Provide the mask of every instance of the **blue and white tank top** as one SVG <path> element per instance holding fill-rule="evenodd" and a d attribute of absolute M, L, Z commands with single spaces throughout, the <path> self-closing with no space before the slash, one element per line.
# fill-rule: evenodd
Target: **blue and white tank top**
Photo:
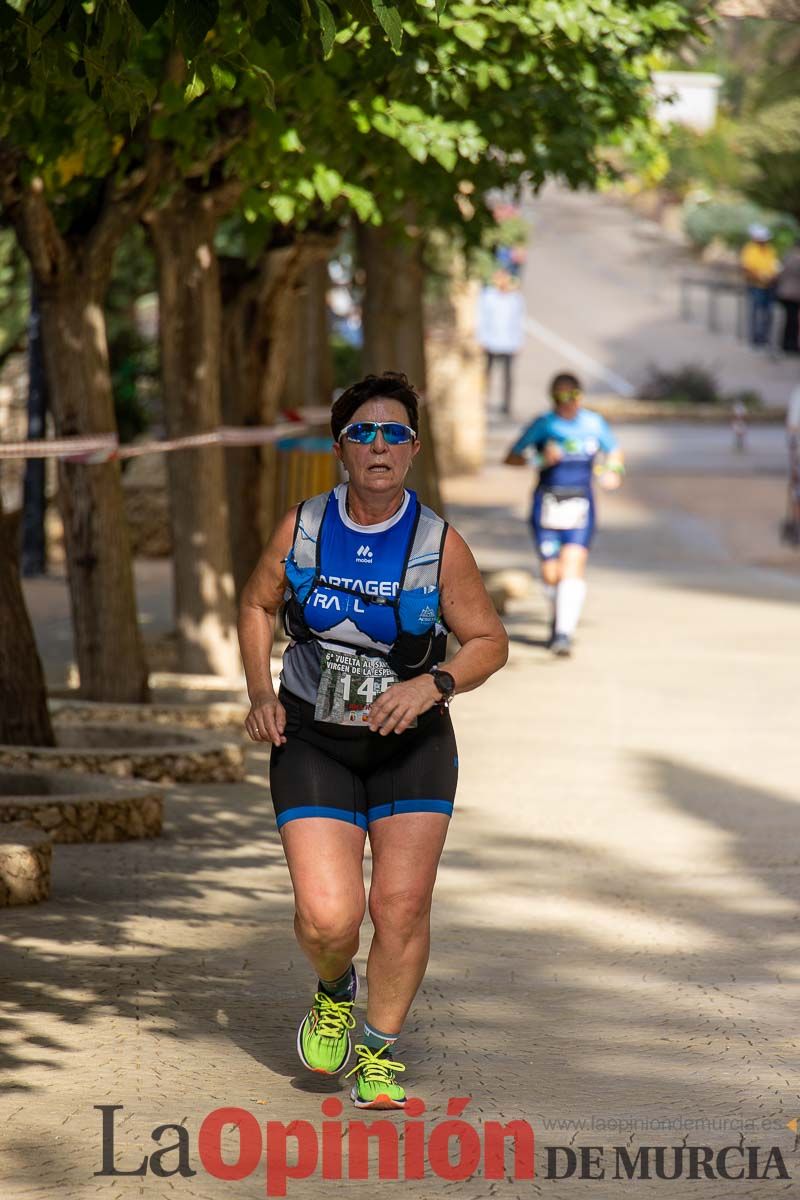
<path fill-rule="evenodd" d="M 405 490 L 399 509 L 384 522 L 367 526 L 356 524 L 346 511 L 347 484 L 342 483 L 327 496 L 321 522 L 309 513 L 308 528 L 304 525 L 305 509 L 301 510 L 293 550 L 286 562 L 287 581 L 293 594 L 302 604 L 311 640 L 290 643 L 284 654 L 281 682 L 293 693 L 313 703 L 319 682 L 321 650 L 345 646 L 363 653 L 386 655 L 403 629 L 418 634 L 432 628 L 438 633 L 444 630 L 439 604 L 438 573 L 441 544 L 416 547 L 415 534 L 419 509 L 414 492 Z M 443 532 L 445 524 L 436 518 Z"/>

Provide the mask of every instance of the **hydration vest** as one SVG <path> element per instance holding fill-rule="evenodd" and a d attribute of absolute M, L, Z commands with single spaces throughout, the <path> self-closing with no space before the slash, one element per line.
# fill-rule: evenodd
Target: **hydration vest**
<path fill-rule="evenodd" d="M 335 626 L 319 625 L 328 606 L 343 604 L 355 613 L 346 619 L 359 627 L 380 624 L 384 637 L 365 631 L 361 639 L 369 650 L 369 639 L 382 643 L 375 651 L 383 655 L 399 678 L 406 679 L 425 672 L 445 657 L 447 630 L 441 618 L 439 599 L 439 575 L 447 523 L 427 506 L 421 505 L 413 491 L 409 493 L 408 509 L 399 523 L 408 526 L 398 579 L 374 584 L 368 591 L 361 580 L 332 575 L 332 568 L 341 569 L 341 564 L 326 562 L 324 531 L 328 520 L 340 521 L 337 490 L 308 499 L 299 506 L 291 551 L 284 562 L 288 584 L 283 615 L 285 633 L 294 642 L 307 642 L 313 639 L 353 646 L 345 637 L 336 637 Z M 372 540 L 383 551 L 393 527 L 373 535 Z M 367 527 L 358 531 L 362 540 L 370 536 Z M 369 546 L 360 547 L 371 554 Z M 404 532 L 398 528 L 395 537 Z"/>

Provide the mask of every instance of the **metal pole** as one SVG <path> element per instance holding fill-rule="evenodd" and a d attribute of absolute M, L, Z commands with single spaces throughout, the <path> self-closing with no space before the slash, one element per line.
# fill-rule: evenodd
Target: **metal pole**
<path fill-rule="evenodd" d="M 708 283 L 708 327 L 711 332 L 718 332 L 717 301 L 717 290 L 714 283 Z"/>

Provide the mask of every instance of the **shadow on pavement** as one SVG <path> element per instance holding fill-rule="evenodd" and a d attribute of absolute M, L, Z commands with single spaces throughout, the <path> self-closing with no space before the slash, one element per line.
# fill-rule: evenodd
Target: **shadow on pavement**
<path fill-rule="evenodd" d="M 730 872 L 753 881 L 760 903 L 745 894 L 718 899 L 706 880 L 659 868 L 657 847 L 643 846 L 640 862 L 558 839 L 493 835 L 472 811 L 458 817 L 473 826 L 475 850 L 445 850 L 444 883 L 434 903 L 434 960 L 402 1040 L 415 1081 L 433 1105 L 450 1095 L 473 1094 L 478 1108 L 508 1113 L 557 1111 L 581 1098 L 602 1108 L 604 1095 L 631 1096 L 656 1106 L 665 1079 L 685 1085 L 693 1110 L 737 1112 L 743 1095 L 781 1112 L 780 1080 L 790 1089 L 787 1058 L 779 1046 L 758 1043 L 758 1010 L 747 1008 L 798 950 L 800 808 L 780 798 L 663 758 L 645 763 L 664 802 L 729 835 Z M 59 870 L 53 899 L 41 908 L 8 912 L 3 922 L 5 1041 L 2 1064 L 7 1089 L 42 1094 L 45 1078 L 28 1082 L 34 1064 L 52 1073 L 68 1069 L 76 1025 L 91 1039 L 96 1017 L 114 1014 L 121 1054 L 132 1054 L 134 1033 L 157 1040 L 164 1098 L 182 1095 L 187 1080 L 169 1075 L 171 1047 L 210 1039 L 219 1046 L 220 1089 L 230 1088 L 224 1048 L 231 1041 L 275 1074 L 291 1077 L 296 1090 L 321 1095 L 342 1089 L 341 1082 L 314 1079 L 298 1071 L 293 1036 L 315 981 L 293 941 L 291 896 L 279 842 L 267 813 L 267 790 L 254 786 L 215 796 L 185 788 L 170 801 L 170 833 L 161 843 L 123 845 L 69 849 L 72 859 Z M 766 1077 L 703 1075 L 704 1037 L 713 1033 L 728 1047 L 735 1063 L 740 1039 L 754 1043 Z M 542 1078 L 535 1067 L 544 1047 L 551 1071 Z M 759 812 L 757 839 L 752 834 L 753 809 Z M 49 1032 L 31 1036 L 36 1024 Z"/>

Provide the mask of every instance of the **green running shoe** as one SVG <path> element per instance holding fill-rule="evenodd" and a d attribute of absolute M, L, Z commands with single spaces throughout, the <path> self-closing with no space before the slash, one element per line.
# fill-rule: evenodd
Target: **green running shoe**
<path fill-rule="evenodd" d="M 316 992 L 313 1005 L 299 1026 L 297 1037 L 297 1048 L 300 1059 L 309 1070 L 324 1074 L 335 1074 L 346 1064 L 351 1052 L 350 1030 L 355 1027 L 356 1021 L 351 1012 L 358 992 L 358 981 L 355 969 L 351 967 L 353 974 L 350 999 L 336 1000 L 324 991 Z"/>
<path fill-rule="evenodd" d="M 355 1048 L 357 1063 L 344 1077 L 356 1074 L 356 1080 L 351 1091 L 351 1098 L 356 1107 L 375 1109 L 401 1109 L 405 1107 L 406 1097 L 404 1090 L 394 1081 L 394 1073 L 405 1071 L 405 1066 L 393 1060 L 386 1044 L 376 1052 L 364 1045 L 358 1044 Z"/>

